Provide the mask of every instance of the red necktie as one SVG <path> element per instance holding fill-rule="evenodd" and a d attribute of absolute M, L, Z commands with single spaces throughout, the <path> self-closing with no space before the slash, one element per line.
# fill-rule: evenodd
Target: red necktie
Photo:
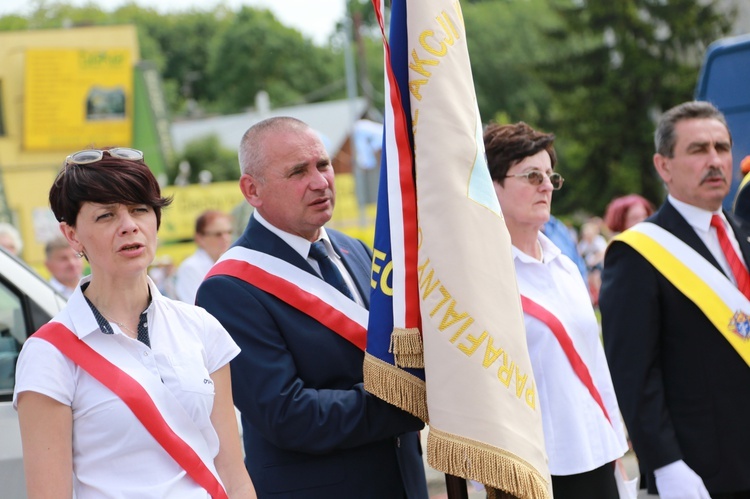
<path fill-rule="evenodd" d="M 711 220 L 711 224 L 716 230 L 720 245 L 737 283 L 737 287 L 744 295 L 750 299 L 750 276 L 737 254 L 729 239 L 722 220 L 718 215 L 714 214 Z"/>

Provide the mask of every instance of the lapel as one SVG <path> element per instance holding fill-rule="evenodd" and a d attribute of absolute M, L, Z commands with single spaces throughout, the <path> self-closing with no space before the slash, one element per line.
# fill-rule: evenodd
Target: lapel
<path fill-rule="evenodd" d="M 313 275 L 319 277 L 311 265 L 284 241 L 266 228 L 255 219 L 251 217 L 245 231 L 235 244 L 236 245 L 259 251 L 279 258 Z M 351 248 L 350 239 L 335 231 L 329 229 L 327 232 L 335 251 L 340 255 L 347 270 L 352 277 L 364 302 L 365 308 L 369 309 L 370 289 L 370 269 L 363 266 L 356 257 L 356 250 Z"/>
<path fill-rule="evenodd" d="M 670 232 L 687 244 L 720 271 L 724 274 L 724 272 L 720 265 L 689 223 L 682 216 L 668 201 L 665 201 L 657 213 L 649 220 Z"/>
<path fill-rule="evenodd" d="M 332 230 L 327 230 L 329 238 L 335 250 L 341 257 L 345 267 L 354 281 L 362 298 L 365 307 L 369 310 L 370 292 L 370 269 L 363 266 L 362 262 L 356 257 L 355 250 L 351 245 L 352 242 L 359 244 L 354 240 L 343 236 L 336 231 Z"/>

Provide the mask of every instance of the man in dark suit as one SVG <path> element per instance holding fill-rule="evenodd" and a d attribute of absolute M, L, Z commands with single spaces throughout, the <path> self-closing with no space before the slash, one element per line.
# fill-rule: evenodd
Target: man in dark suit
<path fill-rule="evenodd" d="M 729 190 L 732 172 L 731 137 L 725 118 L 714 106 L 705 102 L 687 102 L 665 112 L 656 128 L 654 166 L 667 187 L 668 197 L 658 212 L 644 223 L 628 231 L 610 245 L 605 258 L 600 303 L 605 348 L 619 403 L 636 454 L 647 475 L 649 493 L 659 492 L 661 499 L 721 498 L 750 498 L 750 368 L 733 343 L 747 342 L 747 293 L 750 246 L 747 233 L 721 206 Z M 670 251 L 662 255 L 637 244 L 642 239 L 632 236 L 646 233 Z M 726 308 L 718 307 L 706 300 L 713 292 Z M 694 274 L 699 280 L 686 285 L 685 276 Z M 716 310 L 730 311 L 718 321 Z M 677 261 L 685 265 L 678 271 L 672 271 Z M 738 328 L 731 330 L 729 323 L 737 319 Z"/>
<path fill-rule="evenodd" d="M 219 261 L 199 289 L 197 303 L 218 318 L 243 350 L 231 365 L 234 401 L 241 413 L 247 466 L 260 498 L 370 498 L 375 499 L 428 498 L 417 431 L 423 427 L 422 421 L 366 392 L 363 387 L 363 364 L 370 282 L 371 252 L 363 243 L 323 226 L 331 218 L 335 200 L 334 175 L 330 159 L 315 131 L 294 118 L 270 118 L 251 127 L 243 137 L 239 151 L 242 192 L 255 211 L 243 235 Z M 320 245 L 322 256 L 313 250 Z"/>

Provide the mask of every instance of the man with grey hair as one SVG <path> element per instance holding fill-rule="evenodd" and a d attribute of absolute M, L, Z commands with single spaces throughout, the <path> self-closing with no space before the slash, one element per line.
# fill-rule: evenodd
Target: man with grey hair
<path fill-rule="evenodd" d="M 427 490 L 417 431 L 423 427 L 422 421 L 364 391 L 363 367 L 370 285 L 371 252 L 363 243 L 324 226 L 332 216 L 335 200 L 334 174 L 329 156 L 317 134 L 307 124 L 287 116 L 260 121 L 244 134 L 238 151 L 241 170 L 240 188 L 249 204 L 256 208 L 243 235 L 216 263 L 198 290 L 197 302 L 221 322 L 243 351 L 231 363 L 234 401 L 241 413 L 247 466 L 260 499 L 357 498 L 361 499 L 404 498 L 427 499 Z"/>
<path fill-rule="evenodd" d="M 8 223 L 0 223 L 0 245 L 13 255 L 19 257 L 23 247 L 22 239 L 19 231 L 12 225 Z"/>
<path fill-rule="evenodd" d="M 651 494 L 657 491 L 662 499 L 750 499 L 750 433 L 747 426 L 750 419 L 750 314 L 750 233 L 721 207 L 730 189 L 732 170 L 732 138 L 725 119 L 719 110 L 707 102 L 685 102 L 663 113 L 656 130 L 653 162 L 668 191 L 667 199 L 656 214 L 618 236 L 611 244 L 605 258 L 600 301 L 605 349 L 623 417 Z"/>
<path fill-rule="evenodd" d="M 51 276 L 49 280 L 51 286 L 60 293 L 67 298 L 71 296 L 83 275 L 83 264 L 82 255 L 78 255 L 65 237 L 60 236 L 49 240 L 45 246 L 45 265 Z"/>

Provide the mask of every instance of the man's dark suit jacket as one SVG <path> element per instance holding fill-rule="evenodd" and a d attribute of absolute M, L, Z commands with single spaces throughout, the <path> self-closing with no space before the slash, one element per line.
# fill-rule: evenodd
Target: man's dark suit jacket
<path fill-rule="evenodd" d="M 366 392 L 363 387 L 363 351 L 308 316 L 271 295 L 234 277 L 214 276 L 206 280 L 199 289 L 197 303 L 215 316 L 230 333 L 242 351 L 231 363 L 234 402 L 241 412 L 246 463 L 259 498 L 369 498 L 376 499 L 427 498 L 425 476 L 417 432 L 424 426 L 420 420 Z M 365 303 L 369 304 L 371 252 L 363 243 L 333 230 L 327 230 L 330 240 L 354 280 Z M 235 244 L 275 256 L 315 275 L 313 268 L 285 242 L 252 218 L 245 232 Z"/>
<path fill-rule="evenodd" d="M 619 403 L 634 449 L 643 469 L 649 472 L 649 492 L 656 493 L 652 470 L 681 459 L 702 478 L 710 493 L 750 490 L 750 368 L 697 307 L 682 294 L 633 248 L 623 242 L 613 242 L 606 252 L 600 297 L 604 345 Z M 671 232 L 721 270 L 718 263 L 693 229 L 668 201 L 648 220 Z M 749 234 L 731 216 L 725 213 L 740 245 L 745 263 L 750 262 Z"/>

